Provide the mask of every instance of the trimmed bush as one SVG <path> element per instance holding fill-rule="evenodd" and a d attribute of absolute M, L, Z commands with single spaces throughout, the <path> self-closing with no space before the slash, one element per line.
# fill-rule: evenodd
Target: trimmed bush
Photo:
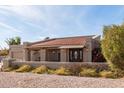
<path fill-rule="evenodd" d="M 41 73 L 46 73 L 48 69 L 47 68 L 45 65 L 40 65 L 42 66 L 35 68 L 36 69 L 32 70 L 32 73 L 43 74 Z"/>
<path fill-rule="evenodd" d="M 16 70 L 14 71 L 19 72 L 28 72 L 33 68 L 29 65 L 23 65 Z"/>
<path fill-rule="evenodd" d="M 79 74 L 80 76 L 89 77 L 98 77 L 98 72 L 97 74 L 96 69 L 85 68 L 81 68 L 81 70 Z"/>
<path fill-rule="evenodd" d="M 70 70 L 63 67 L 59 67 L 61 68 L 55 70 L 55 74 L 62 75 L 72 75 L 72 72 Z"/>

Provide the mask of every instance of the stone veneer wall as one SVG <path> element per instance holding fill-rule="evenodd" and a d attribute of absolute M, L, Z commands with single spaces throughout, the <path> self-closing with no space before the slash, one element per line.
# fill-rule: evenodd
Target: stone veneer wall
<path fill-rule="evenodd" d="M 25 64 L 30 65 L 33 67 L 37 67 L 41 65 L 45 65 L 49 68 L 54 69 L 56 69 L 62 66 L 68 68 L 69 68 L 74 70 L 75 68 L 75 70 L 80 68 L 83 67 L 94 68 L 104 70 L 104 69 L 108 69 L 108 67 L 107 63 L 98 63 L 92 62 L 94 63 L 90 62 L 77 62 L 73 63 L 69 62 L 50 62 L 42 61 L 44 62 L 30 61 L 13 61 L 13 63 L 12 61 L 10 65 L 13 66 L 20 66 Z"/>

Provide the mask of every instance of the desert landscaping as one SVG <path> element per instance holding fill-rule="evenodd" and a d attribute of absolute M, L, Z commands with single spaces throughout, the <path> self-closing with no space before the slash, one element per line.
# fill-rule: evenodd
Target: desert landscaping
<path fill-rule="evenodd" d="M 93 88 L 115 88 L 120 87 L 118 88 L 124 87 L 124 80 L 123 78 L 119 79 L 114 79 L 98 78 L 84 77 L 68 76 L 52 75 L 44 74 L 40 74 L 24 73 L 7 72 L 0 72 L 0 88 L 90 88 L 88 87 Z"/>

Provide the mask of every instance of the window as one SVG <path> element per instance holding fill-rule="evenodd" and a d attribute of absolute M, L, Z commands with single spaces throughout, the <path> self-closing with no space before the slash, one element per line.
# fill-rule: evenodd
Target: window
<path fill-rule="evenodd" d="M 78 52 L 76 51 L 74 51 L 74 58 L 77 59 L 78 57 Z"/>

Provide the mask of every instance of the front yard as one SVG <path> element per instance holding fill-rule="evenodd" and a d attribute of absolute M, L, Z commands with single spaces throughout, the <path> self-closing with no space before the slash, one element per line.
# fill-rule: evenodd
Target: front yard
<path fill-rule="evenodd" d="M 99 78 L 82 77 L 70 76 L 60 76 L 56 75 L 42 74 L 23 73 L 7 72 L 0 72 L 0 87 L 3 88 L 14 88 L 19 87 L 28 88 L 32 87 L 30 88 L 105 88 L 112 87 L 110 88 L 116 87 L 114 88 L 118 87 L 121 88 L 119 87 L 124 87 L 124 80 L 123 78 L 119 79 L 115 79 Z"/>

